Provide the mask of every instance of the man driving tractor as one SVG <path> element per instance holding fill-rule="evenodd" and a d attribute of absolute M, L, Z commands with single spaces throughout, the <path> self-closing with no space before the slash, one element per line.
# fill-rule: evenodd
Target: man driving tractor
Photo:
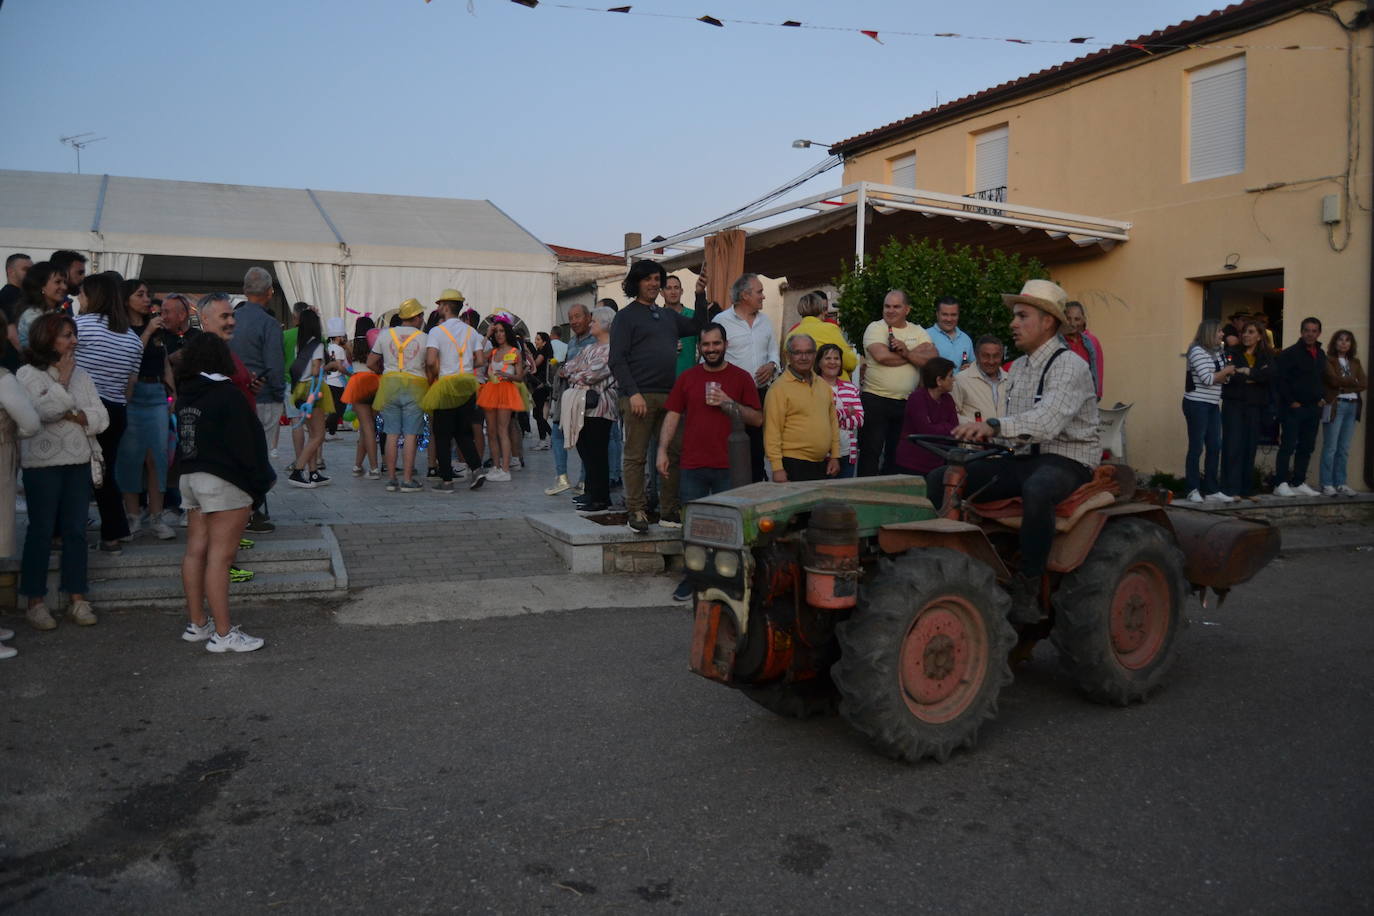
<path fill-rule="evenodd" d="M 956 439 L 982 441 L 997 438 L 1034 444 L 1033 453 L 993 457 L 968 465 L 965 492 L 969 501 L 987 502 L 1020 496 L 1024 504 L 1019 537 L 1021 564 L 1009 587 L 1013 603 L 1008 618 L 1015 623 L 1035 624 L 1043 618 L 1039 596 L 1055 530 L 1055 506 L 1088 481 L 1100 461 L 1097 402 L 1092 374 L 1083 359 L 1061 357 L 1072 353 L 1059 335 L 1066 322 L 1064 308 L 1068 294 L 1052 281 L 1035 279 L 1027 281 L 1019 294 L 1003 294 L 1003 300 L 1012 311 L 1011 331 L 1015 343 L 1024 355 L 1015 360 L 1009 373 L 1007 415 L 958 425 L 951 433 Z M 927 474 L 927 492 L 933 502 L 943 502 L 946 465 Z"/>

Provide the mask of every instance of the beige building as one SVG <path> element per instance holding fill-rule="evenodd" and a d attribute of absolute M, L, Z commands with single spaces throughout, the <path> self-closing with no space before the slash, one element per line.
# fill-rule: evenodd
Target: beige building
<path fill-rule="evenodd" d="M 1266 311 L 1281 345 L 1294 342 L 1301 319 L 1312 314 L 1324 321 L 1324 340 L 1346 327 L 1370 353 L 1370 209 L 1371 33 L 1362 3 L 1317 4 L 1282 0 L 1254 0 L 1136 40 L 1147 50 L 1120 45 L 842 141 L 833 151 L 845 156 L 845 180 L 900 185 L 1129 221 L 1129 240 L 1098 257 L 1051 267 L 1053 278 L 1088 306 L 1089 327 L 1103 342 L 1107 368 L 1103 403 L 1131 402 L 1131 462 L 1141 469 L 1182 467 L 1184 431 L 1180 408 L 1184 374 L 1181 356 L 1202 317 L 1225 317 L 1237 308 Z M 1366 460 L 1368 417 L 1350 457 L 1353 472 Z"/>
<path fill-rule="evenodd" d="M 927 237 L 1012 251 L 1039 258 L 1072 297 L 1082 300 L 1106 354 L 1104 404 L 1129 403 L 1129 459 L 1138 469 L 1180 472 L 1186 447 L 1181 402 L 1186 347 L 1203 317 L 1223 317 L 1238 309 L 1266 312 L 1281 345 L 1294 342 L 1302 317 L 1320 316 L 1327 338 L 1347 327 L 1370 354 L 1371 228 L 1371 32 L 1364 2 L 1339 2 L 1331 7 L 1299 0 L 1250 0 L 862 133 L 830 149 L 844 160 L 843 188 L 793 202 L 797 211 L 818 211 L 787 223 L 749 231 L 740 219 L 715 223 L 706 231 L 745 230 L 745 268 L 784 278 L 793 290 L 820 285 L 839 274 L 839 263 L 874 254 L 889 237 Z M 1351 448 L 1352 477 L 1371 483 L 1368 417 Z M 689 250 L 668 260 L 669 269 L 699 265 L 702 256 Z"/>

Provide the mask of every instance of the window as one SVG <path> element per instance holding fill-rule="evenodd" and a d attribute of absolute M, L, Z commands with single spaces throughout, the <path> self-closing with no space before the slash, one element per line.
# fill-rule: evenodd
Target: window
<path fill-rule="evenodd" d="M 984 192 L 1005 191 L 1007 184 L 1008 154 L 1008 127 L 1004 125 L 974 135 L 974 188 L 975 196 Z"/>
<path fill-rule="evenodd" d="M 900 187 L 913 188 L 917 187 L 915 178 L 916 158 L 914 152 L 906 155 L 889 160 L 890 172 L 889 184 Z"/>
<path fill-rule="evenodd" d="M 1241 56 L 1194 70 L 1189 75 L 1189 181 L 1199 181 L 1243 172 L 1245 165 L 1245 111 L 1246 69 L 1245 58 Z"/>

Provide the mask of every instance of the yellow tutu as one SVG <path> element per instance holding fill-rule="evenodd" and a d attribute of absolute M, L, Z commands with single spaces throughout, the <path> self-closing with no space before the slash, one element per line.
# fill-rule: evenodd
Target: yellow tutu
<path fill-rule="evenodd" d="M 525 409 L 517 384 L 508 380 L 490 380 L 482 386 L 478 396 L 478 405 L 485 410 L 500 409 L 519 411 Z"/>
<path fill-rule="evenodd" d="M 526 384 L 523 382 L 516 382 L 517 387 L 521 396 L 525 412 L 533 410 L 533 398 Z"/>
<path fill-rule="evenodd" d="M 379 412 L 384 410 L 389 403 L 408 391 L 418 406 L 425 396 L 428 383 L 426 378 L 402 372 L 386 372 L 381 377 L 372 407 Z"/>
<path fill-rule="evenodd" d="M 333 414 L 335 408 L 330 387 L 323 384 L 317 394 L 317 398 L 312 410 L 325 415 Z M 308 380 L 297 382 L 292 391 L 292 402 L 299 408 L 309 396 L 312 383 Z"/>
<path fill-rule="evenodd" d="M 430 386 L 421 401 L 421 408 L 429 414 L 436 410 L 450 409 L 462 406 L 471 400 L 478 392 L 479 384 L 475 376 L 469 372 L 441 377 Z"/>
<path fill-rule="evenodd" d="M 359 372 L 354 374 L 347 383 L 341 398 L 345 404 L 371 404 L 377 392 L 380 378 L 375 372 Z"/>

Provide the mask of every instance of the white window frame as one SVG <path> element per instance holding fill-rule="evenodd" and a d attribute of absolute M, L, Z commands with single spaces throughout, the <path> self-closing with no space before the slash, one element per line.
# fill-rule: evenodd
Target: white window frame
<path fill-rule="evenodd" d="M 1241 55 L 1194 69 L 1188 73 L 1188 129 L 1187 174 L 1189 183 L 1244 173 L 1246 161 L 1246 57 Z"/>

